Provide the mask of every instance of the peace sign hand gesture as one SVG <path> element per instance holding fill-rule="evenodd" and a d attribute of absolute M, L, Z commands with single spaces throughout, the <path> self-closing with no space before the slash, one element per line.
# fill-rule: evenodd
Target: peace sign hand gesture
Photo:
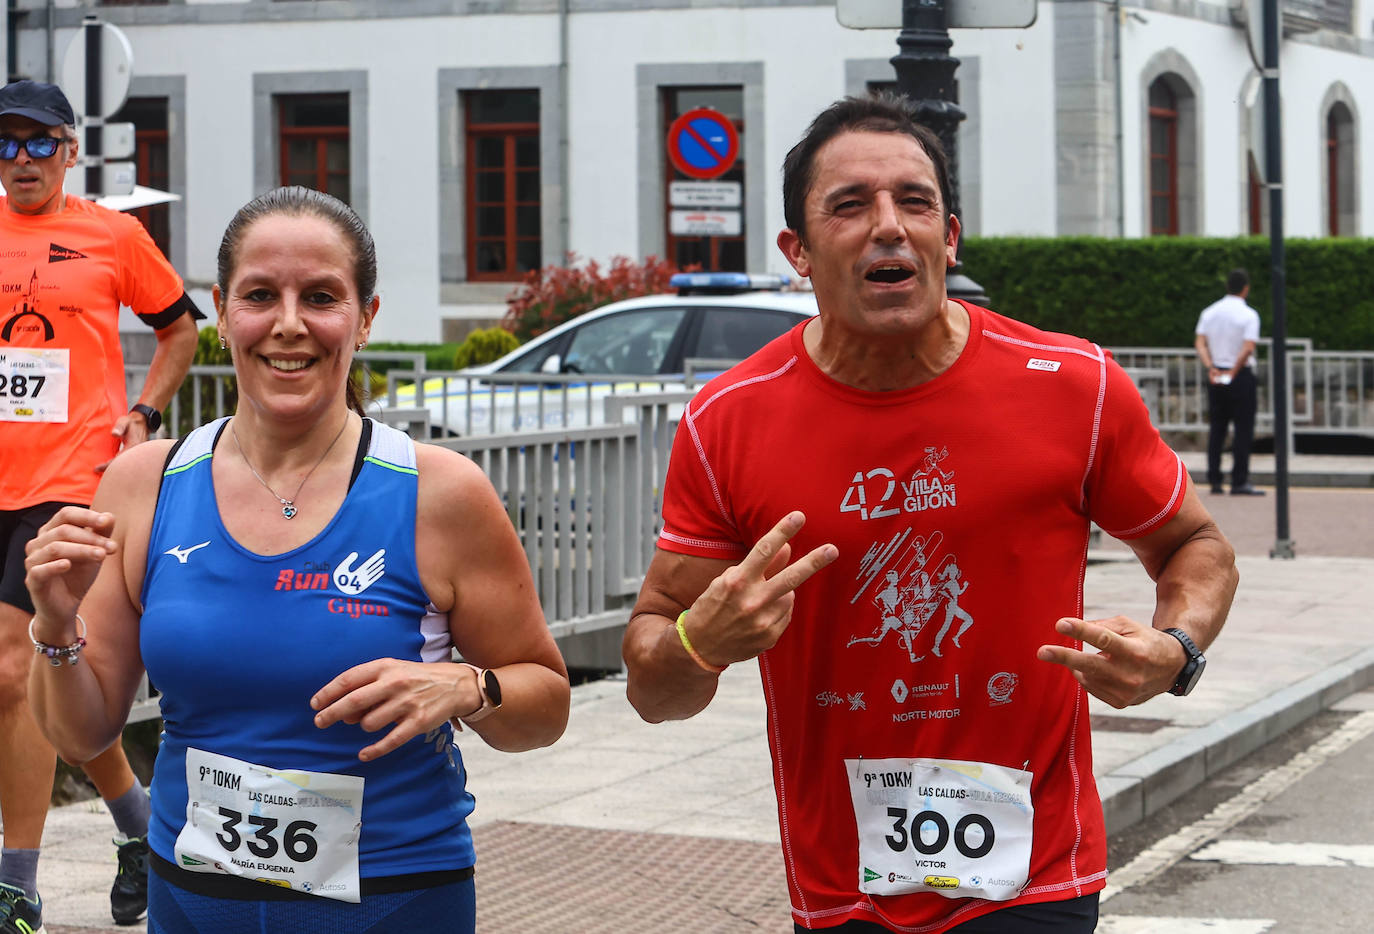
<path fill-rule="evenodd" d="M 692 605 L 684 622 L 690 641 L 707 663 L 722 665 L 754 657 L 776 644 L 790 622 L 796 588 L 838 557 L 838 549 L 832 544 L 821 545 L 790 565 L 791 539 L 805 524 L 805 516 L 798 510 L 786 516 L 758 541 L 742 562 L 727 569 L 714 579 Z"/>
<path fill-rule="evenodd" d="M 1056 622 L 1057 633 L 1083 642 L 1082 650 L 1059 644 L 1042 645 L 1037 652 L 1038 659 L 1064 666 L 1087 691 L 1117 709 L 1139 704 L 1169 689 L 1173 684 L 1187 658 L 1177 639 L 1149 625 L 1119 615 L 1108 619 L 1092 620 L 1065 618 Z"/>

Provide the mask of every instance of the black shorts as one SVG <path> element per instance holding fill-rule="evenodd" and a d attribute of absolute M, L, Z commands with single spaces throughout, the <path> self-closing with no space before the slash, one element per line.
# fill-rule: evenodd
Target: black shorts
<path fill-rule="evenodd" d="M 1015 906 L 991 912 L 950 929 L 946 934 L 1091 934 L 1096 928 L 1098 920 L 1099 892 L 1071 899 Z M 890 928 L 868 921 L 851 920 L 839 926 L 815 929 L 807 929 L 795 924 L 793 929 L 799 934 L 812 930 L 844 934 L 890 934 Z"/>
<path fill-rule="evenodd" d="M 31 614 L 34 608 L 25 584 L 25 545 L 35 537 L 43 524 L 65 505 L 86 505 L 61 502 L 47 502 L 19 510 L 0 510 L 0 546 L 3 550 L 3 566 L 0 570 L 0 602 L 7 603 Z"/>

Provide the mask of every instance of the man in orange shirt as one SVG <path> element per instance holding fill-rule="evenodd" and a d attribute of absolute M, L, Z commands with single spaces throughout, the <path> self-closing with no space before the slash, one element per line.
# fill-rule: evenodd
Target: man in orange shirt
<path fill-rule="evenodd" d="M 4 832 L 0 861 L 0 934 L 27 934 L 42 927 L 36 881 L 39 850 L 55 769 L 55 753 L 32 719 L 25 692 L 34 651 L 26 630 L 33 610 L 24 582 L 25 544 L 63 504 L 90 504 L 104 466 L 122 449 L 145 441 L 159 428 L 162 411 L 185 376 L 195 353 L 199 312 L 184 291 L 183 283 L 136 219 L 63 192 L 65 174 L 79 160 L 73 110 L 60 88 L 50 84 L 19 80 L 0 90 L 0 249 L 0 560 L 0 793 Z M 146 911 L 147 793 L 135 779 L 120 743 L 83 765 L 110 808 L 123 841 L 117 841 L 119 870 L 111 895 L 112 913 L 118 923 L 133 923 Z M 128 408 L 118 326 L 120 305 L 127 305 L 156 332 L 158 344 L 137 404 Z"/>

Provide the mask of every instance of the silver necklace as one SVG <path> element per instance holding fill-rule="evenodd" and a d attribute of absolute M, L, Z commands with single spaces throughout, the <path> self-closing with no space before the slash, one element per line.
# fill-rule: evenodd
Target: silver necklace
<path fill-rule="evenodd" d="M 294 501 L 309 478 L 326 458 L 350 421 L 346 412 L 345 418 L 339 430 L 324 453 L 316 463 L 307 473 L 290 499 L 282 497 L 276 493 L 253 466 L 244 453 L 238 440 L 232 422 L 230 426 L 231 434 L 239 454 L 254 476 L 269 493 L 281 503 L 283 517 L 288 520 L 292 519 L 298 511 Z"/>

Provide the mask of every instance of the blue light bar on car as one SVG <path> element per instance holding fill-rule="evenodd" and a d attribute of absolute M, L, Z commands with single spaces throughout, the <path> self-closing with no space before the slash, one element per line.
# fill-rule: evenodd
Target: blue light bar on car
<path fill-rule="evenodd" d="M 670 287 L 676 289 L 681 293 L 696 292 L 726 293 L 765 290 L 779 290 L 788 287 L 790 280 L 789 276 L 777 274 L 748 274 L 740 272 L 697 272 L 674 274 L 670 279 Z"/>

